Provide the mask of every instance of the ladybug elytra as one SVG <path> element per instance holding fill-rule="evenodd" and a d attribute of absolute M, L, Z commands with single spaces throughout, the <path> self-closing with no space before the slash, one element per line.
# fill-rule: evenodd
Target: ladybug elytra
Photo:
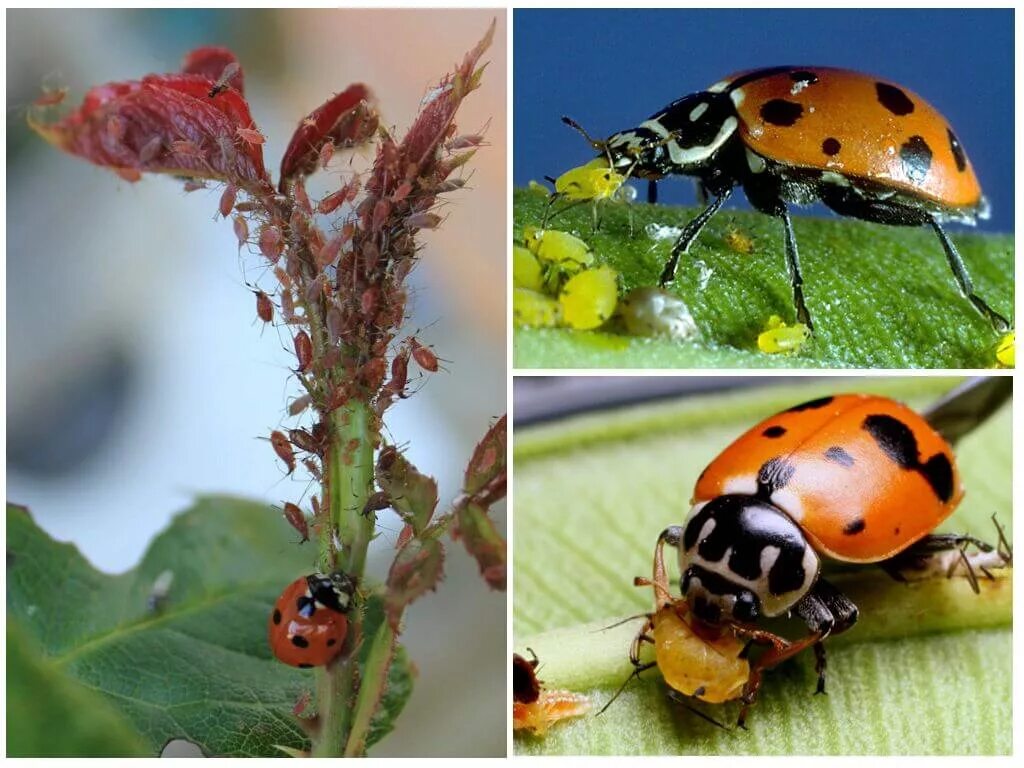
<path fill-rule="evenodd" d="M 788 207 L 819 201 L 840 215 L 891 225 L 930 226 L 938 236 L 960 291 L 999 333 L 1007 330 L 1011 324 L 977 295 L 962 258 L 942 226 L 951 221 L 969 225 L 988 217 L 988 205 L 963 147 L 944 117 L 920 97 L 897 84 L 857 72 L 827 67 L 780 66 L 737 73 L 704 90 L 678 99 L 636 127 L 615 133 L 604 141 L 594 140 L 569 117 L 562 120 L 582 133 L 620 175 L 649 179 L 649 202 L 656 202 L 656 181 L 670 175 L 688 175 L 696 179 L 707 207 L 685 226 L 675 242 L 659 280 L 662 287 L 673 281 L 679 259 L 739 185 L 754 208 L 782 220 L 786 257 L 798 321 L 813 329 L 804 298 L 797 246 Z"/>
<path fill-rule="evenodd" d="M 340 571 L 326 575 L 317 573 L 298 578 L 286 587 L 276 602 L 268 622 L 269 640 L 272 651 L 279 660 L 292 666 L 307 668 L 326 665 L 342 652 L 348 628 L 347 614 L 351 606 L 356 587 L 354 579 Z"/>

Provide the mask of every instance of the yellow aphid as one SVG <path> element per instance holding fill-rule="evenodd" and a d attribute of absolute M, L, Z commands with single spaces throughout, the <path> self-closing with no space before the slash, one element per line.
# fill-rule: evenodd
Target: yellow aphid
<path fill-rule="evenodd" d="M 524 247 L 516 245 L 513 250 L 513 281 L 516 286 L 540 292 L 543 288 L 543 279 L 541 266 L 537 259 L 531 251 Z"/>
<path fill-rule="evenodd" d="M 550 193 L 547 187 L 535 180 L 531 180 L 527 186 L 528 191 L 535 194 L 540 194 L 546 196 L 550 194 Z"/>
<path fill-rule="evenodd" d="M 550 229 L 539 229 L 535 227 L 525 227 L 524 232 L 524 240 L 527 248 L 541 261 L 556 266 L 563 272 L 574 273 L 592 264 L 594 257 L 588 245 L 582 240 L 566 232 Z"/>
<path fill-rule="evenodd" d="M 553 327 L 559 325 L 561 318 L 561 306 L 558 300 L 539 292 L 525 288 L 515 287 L 513 294 L 513 319 L 516 326 L 545 327 Z"/>
<path fill-rule="evenodd" d="M 750 254 L 754 252 L 755 247 L 754 240 L 737 227 L 731 227 L 726 233 L 724 239 L 727 246 L 735 252 L 745 254 Z"/>
<path fill-rule="evenodd" d="M 763 353 L 772 354 L 795 352 L 799 350 L 809 337 L 810 333 L 806 325 L 798 322 L 788 327 L 778 315 L 772 315 L 767 322 L 766 330 L 759 335 L 757 341 L 758 347 Z"/>
<path fill-rule="evenodd" d="M 746 643 L 730 632 L 725 632 L 718 638 L 709 641 L 696 635 L 686 620 L 687 615 L 685 602 L 680 600 L 661 607 L 652 617 L 655 654 L 658 668 L 668 686 L 681 693 L 714 704 L 730 701 L 739 697 L 750 675 L 749 661 L 740 657 Z"/>
<path fill-rule="evenodd" d="M 564 173 L 555 180 L 556 193 L 568 200 L 576 201 L 610 199 L 626 180 L 626 177 L 609 167 L 607 160 L 598 158 L 586 164 L 572 169 Z"/>
<path fill-rule="evenodd" d="M 996 350 L 996 359 L 1002 366 L 1010 368 L 1015 367 L 1015 331 L 1010 331 L 1001 338 Z"/>
<path fill-rule="evenodd" d="M 618 291 L 618 273 L 610 267 L 602 266 L 595 269 L 589 269 L 578 273 L 565 284 L 559 297 L 563 323 L 569 327 L 580 330 L 586 330 L 596 328 L 604 324 L 613 314 L 617 303 Z"/>

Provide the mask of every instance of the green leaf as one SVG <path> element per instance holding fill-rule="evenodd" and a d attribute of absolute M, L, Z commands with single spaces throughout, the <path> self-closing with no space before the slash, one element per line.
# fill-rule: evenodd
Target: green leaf
<path fill-rule="evenodd" d="M 610 624 L 651 610 L 651 591 L 632 586 L 634 575 L 650 575 L 654 542 L 665 525 L 682 522 L 697 475 L 722 448 L 757 420 L 802 400 L 843 391 L 871 391 L 924 407 L 958 382 L 944 378 L 885 378 L 788 384 L 581 416 L 517 432 L 514 447 L 516 561 L 513 618 L 516 651 L 533 648 L 542 662 L 537 674 L 549 688 L 566 688 L 590 695 L 597 711 L 629 675 L 628 646 L 639 625 L 635 621 L 607 630 Z M 748 720 L 750 732 L 718 729 L 670 700 L 656 669 L 648 673 L 598 718 L 587 716 L 554 726 L 544 738 L 516 737 L 515 748 L 520 754 L 882 754 L 953 753 L 1008 754 L 1011 748 L 1011 579 L 982 583 L 982 595 L 974 596 L 963 578 L 902 585 L 868 568 L 845 571 L 834 577 L 862 608 L 858 626 L 828 642 L 828 696 L 813 696 L 816 677 L 811 653 L 770 673 Z M 993 511 L 1008 530 L 1011 524 L 1011 408 L 1005 407 L 960 442 L 956 453 L 968 495 L 941 530 L 967 531 L 994 541 Z M 736 703 L 700 709 L 732 727 L 739 710 Z"/>
<path fill-rule="evenodd" d="M 794 217 L 807 303 L 815 324 L 815 335 L 797 355 L 767 355 L 757 351 L 756 339 L 773 313 L 792 323 L 795 319 L 780 222 L 762 214 L 729 211 L 714 218 L 681 261 L 672 290 L 686 301 L 701 332 L 701 340 L 692 342 L 639 338 L 604 332 L 517 328 L 514 334 L 514 362 L 519 368 L 870 367 L 986 368 L 994 366 L 998 335 L 959 293 L 936 236 L 924 228 L 886 226 L 833 218 Z M 651 239 L 645 232 L 646 225 L 682 226 L 697 214 L 695 208 L 601 203 L 601 228 L 594 232 L 590 205 L 579 205 L 549 222 L 549 226 L 576 234 L 591 244 L 599 262 L 620 272 L 625 289 L 656 285 L 673 241 Z M 953 236 L 978 291 L 998 312 L 1012 318 L 1014 299 L 1014 237 L 954 232 Z M 546 196 L 521 190 L 514 195 L 514 238 L 521 243 L 523 227 L 542 224 Z M 738 230 L 754 241 L 753 253 L 732 251 L 726 241 L 731 230 Z"/>
<path fill-rule="evenodd" d="M 55 542 L 36 526 L 25 508 L 8 506 L 8 616 L 22 625 L 42 666 L 53 674 L 62 674 L 95 691 L 133 723 L 154 755 L 168 740 L 180 738 L 196 743 L 206 754 L 244 756 L 280 755 L 274 745 L 307 750 L 310 743 L 290 711 L 301 694 L 313 687 L 313 672 L 290 668 L 274 660 L 267 642 L 267 616 L 284 585 L 310 569 L 315 553 L 294 544 L 294 534 L 277 511 L 263 504 L 228 497 L 204 496 L 154 540 L 137 568 L 114 577 L 95 570 L 72 545 Z M 167 596 L 155 610 L 149 605 L 155 581 L 167 579 L 172 574 Z M 410 672 L 404 660 L 394 668 L 396 676 L 406 679 Z M 27 703 L 9 697 L 9 710 L 25 707 Z M 390 721 L 374 732 L 378 738 L 387 732 Z M 407 692 L 406 680 L 399 680 L 396 690 Z"/>
<path fill-rule="evenodd" d="M 7 623 L 7 757 L 82 757 L 147 756 L 150 752 L 137 731 L 119 712 L 99 695 L 43 663 L 22 630 L 12 620 Z"/>

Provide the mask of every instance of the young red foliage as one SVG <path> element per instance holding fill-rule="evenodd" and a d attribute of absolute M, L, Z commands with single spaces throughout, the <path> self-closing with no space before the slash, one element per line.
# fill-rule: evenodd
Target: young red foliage
<path fill-rule="evenodd" d="M 296 178 L 314 173 L 321 159 L 321 151 L 324 145 L 329 142 L 336 147 L 350 147 L 363 143 L 373 136 L 377 129 L 378 117 L 375 108 L 371 105 L 372 95 L 365 85 L 357 83 L 349 86 L 346 90 L 334 96 L 302 120 L 293 135 L 282 159 L 280 189 L 283 193 Z"/>
<path fill-rule="evenodd" d="M 208 46 L 194 49 L 185 56 L 182 65 L 182 73 L 200 75 L 211 81 L 211 85 L 216 86 L 223 85 L 222 90 L 229 86 L 237 91 L 240 95 L 244 95 L 244 80 L 241 68 L 233 52 L 224 47 Z M 214 94 L 210 93 L 207 98 L 212 98 Z"/>
<path fill-rule="evenodd" d="M 306 372 L 310 367 L 312 362 L 313 352 L 311 341 L 309 336 L 304 330 L 300 330 L 293 339 L 295 353 L 298 363 L 298 372 Z"/>

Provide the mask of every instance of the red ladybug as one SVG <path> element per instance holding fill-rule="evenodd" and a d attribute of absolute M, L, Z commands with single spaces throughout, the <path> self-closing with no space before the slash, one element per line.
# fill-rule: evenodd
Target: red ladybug
<path fill-rule="evenodd" d="M 341 653 L 348 628 L 347 613 L 350 609 L 355 589 L 355 580 L 340 571 L 329 575 L 315 574 L 299 578 L 287 586 L 276 602 L 268 623 L 270 645 L 276 657 L 284 663 L 302 668 L 327 665 Z"/>
<path fill-rule="evenodd" d="M 961 558 L 966 571 L 1007 566 L 1011 556 L 1000 531 L 999 549 L 966 535 L 931 533 L 957 507 L 964 493 L 950 444 L 989 416 L 1011 395 L 1012 382 L 1003 376 L 968 383 L 922 415 L 895 401 L 874 395 L 836 395 L 805 402 L 760 422 L 727 447 L 698 477 L 686 525 L 669 527 L 659 536 L 656 563 L 664 543 L 678 547 L 682 596 L 698 623 L 714 628 L 732 627 L 741 635 L 772 644 L 753 665 L 743 701 L 749 706 L 760 684 L 761 672 L 813 646 L 818 660 L 818 692 L 824 691 L 824 639 L 853 627 L 858 617 L 857 607 L 821 575 L 822 559 L 878 564 L 898 578 L 951 572 Z M 793 644 L 755 627 L 759 619 L 788 615 L 800 617 L 810 632 Z M 971 555 L 964 551 L 968 543 L 979 550 Z"/>
<path fill-rule="evenodd" d="M 890 225 L 931 225 L 939 238 L 961 293 L 1000 333 L 1009 329 L 1009 322 L 976 294 L 960 255 L 941 225 L 949 220 L 973 226 L 977 218 L 988 218 L 989 208 L 963 147 L 944 117 L 916 94 L 894 83 L 860 73 L 828 67 L 782 66 L 737 73 L 704 90 L 678 99 L 636 127 L 616 133 L 603 141 L 593 140 L 569 117 L 562 120 L 581 131 L 619 173 L 651 180 L 649 201 L 656 199 L 654 180 L 677 174 L 693 176 L 710 204 L 680 233 L 659 281 L 663 286 L 673 281 L 678 261 L 737 186 L 741 186 L 754 209 L 782 219 L 787 261 L 798 320 L 811 328 L 810 316 L 804 301 L 797 246 L 790 219 L 789 204 L 804 205 L 819 200 L 838 214 Z"/>

